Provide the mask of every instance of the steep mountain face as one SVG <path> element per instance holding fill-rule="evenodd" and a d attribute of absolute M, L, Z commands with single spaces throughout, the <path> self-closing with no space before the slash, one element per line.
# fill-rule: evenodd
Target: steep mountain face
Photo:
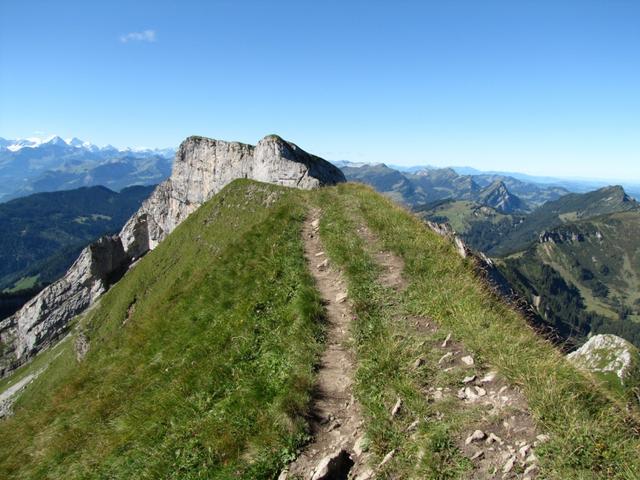
<path fill-rule="evenodd" d="M 135 260 L 154 248 L 178 225 L 190 214 L 234 179 L 246 178 L 289 187 L 308 189 L 345 181 L 344 176 L 338 168 L 318 157 L 309 154 L 293 144 L 273 135 L 264 138 L 256 146 L 192 136 L 184 141 L 177 152 L 171 177 L 157 187 L 151 195 L 123 227 L 119 235 L 104 239 L 84 249 L 79 257 L 63 278 L 45 289 L 15 314 L 0 323 L 0 339 L 2 346 L 1 369 L 6 372 L 23 362 L 66 330 L 70 320 L 93 303 L 125 270 Z"/>
<path fill-rule="evenodd" d="M 637 240 L 640 236 L 640 209 L 597 216 L 589 220 L 567 223 L 561 226 L 543 231 L 536 242 L 524 251 L 504 259 L 503 267 L 506 273 L 528 299 L 537 298 L 537 306 L 542 315 L 554 323 L 565 322 L 564 329 L 576 336 L 585 336 L 590 333 L 614 333 L 625 338 L 635 344 L 640 346 L 640 245 Z"/>
<path fill-rule="evenodd" d="M 493 183 L 481 191 L 478 196 L 479 203 L 493 208 L 503 213 L 507 213 L 522 212 L 527 210 L 525 203 L 519 198 L 508 190 L 504 182 L 498 180 Z"/>
<path fill-rule="evenodd" d="M 128 187 L 119 193 L 104 187 L 90 187 L 67 191 L 35 194 L 0 204 L 0 229 L 3 233 L 0 239 L 0 290 L 28 288 L 52 282 L 61 276 L 71 265 L 83 247 L 101 236 L 118 232 L 129 218 L 150 194 L 154 187 L 150 186 Z"/>
<path fill-rule="evenodd" d="M 111 146 L 101 148 L 76 138 L 64 140 L 58 136 L 43 140 L 37 138 L 18 140 L 4 140 L 0 145 L 0 201 L 40 192 L 75 189 L 84 186 L 102 185 L 114 190 L 119 190 L 134 185 L 151 185 L 156 184 L 167 178 L 171 171 L 171 162 L 174 152 L 170 149 L 117 149 Z"/>

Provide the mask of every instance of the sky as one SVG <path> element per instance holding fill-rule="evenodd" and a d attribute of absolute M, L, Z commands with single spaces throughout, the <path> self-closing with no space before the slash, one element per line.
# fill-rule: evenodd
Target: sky
<path fill-rule="evenodd" d="M 522 1 L 261 1 L 58 1 L 0 0 L 0 137 L 11 138 L 56 134 L 114 146 L 175 147 L 190 134 L 253 143 L 273 132 L 326 159 L 412 165 L 461 166 L 544 175 L 640 180 L 640 2 L 636 0 Z"/>

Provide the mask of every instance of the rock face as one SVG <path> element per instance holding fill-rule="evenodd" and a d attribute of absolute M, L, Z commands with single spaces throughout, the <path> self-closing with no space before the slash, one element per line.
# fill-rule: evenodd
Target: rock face
<path fill-rule="evenodd" d="M 125 225 L 118 236 L 105 237 L 85 248 L 65 276 L 46 288 L 12 316 L 0 322 L 0 374 L 4 375 L 59 338 L 67 330 L 69 321 L 95 302 L 97 298 L 122 276 L 131 263 L 155 247 L 188 216 L 230 182 L 241 177 L 289 187 L 307 189 L 344 182 L 345 178 L 340 170 L 326 161 L 307 152 L 275 135 L 270 135 L 261 140 L 256 146 L 197 137 L 188 137 L 177 150 L 171 177 L 157 187 L 151 195 Z"/>
<path fill-rule="evenodd" d="M 568 354 L 567 358 L 578 366 L 591 372 L 604 374 L 611 373 L 615 374 L 623 385 L 629 378 L 637 367 L 640 359 L 640 355 L 637 348 L 625 340 L 617 336 L 609 334 L 599 334 L 593 336 L 581 347 L 577 350 Z"/>

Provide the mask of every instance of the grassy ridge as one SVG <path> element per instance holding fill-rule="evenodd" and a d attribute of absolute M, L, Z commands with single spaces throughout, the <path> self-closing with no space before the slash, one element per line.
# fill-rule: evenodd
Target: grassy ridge
<path fill-rule="evenodd" d="M 552 440 L 538 451 L 547 477 L 556 478 L 638 478 L 640 474 L 640 440 L 626 421 L 626 415 L 622 406 L 611 400 L 603 389 L 569 365 L 558 352 L 529 329 L 522 318 L 494 298 L 476 279 L 471 265 L 459 258 L 447 242 L 425 229 L 419 220 L 367 188 L 348 185 L 337 188 L 341 195 L 349 197 L 347 202 L 360 212 L 386 248 L 400 255 L 405 260 L 407 278 L 410 283 L 404 300 L 407 310 L 415 314 L 430 316 L 454 333 L 454 338 L 460 338 L 479 360 L 494 366 L 525 394 L 534 418 L 542 429 L 551 434 Z"/>
<path fill-rule="evenodd" d="M 427 403 L 424 389 L 431 385 L 457 387 L 465 372 L 433 368 L 441 354 L 436 347 L 449 331 L 472 352 L 477 363 L 494 366 L 524 393 L 540 430 L 551 434 L 551 441 L 538 449 L 544 478 L 638 478 L 640 474 L 640 441 L 625 421 L 625 412 L 599 385 L 570 366 L 559 353 L 527 327 L 523 319 L 494 298 L 478 280 L 470 263 L 459 258 L 450 244 L 431 232 L 417 219 L 368 188 L 349 184 L 308 193 L 242 180 L 233 183 L 195 213 L 123 278 L 78 324 L 73 334 L 87 337 L 91 346 L 87 357 L 78 364 L 71 340 L 36 360 L 51 365 L 20 397 L 14 417 L 0 423 L 0 478 L 34 479 L 121 478 L 177 479 L 274 478 L 306 438 L 306 414 L 322 339 L 322 306 L 305 263 L 300 229 L 309 199 L 324 209 L 319 233 L 332 262 L 343 268 L 354 310 L 354 345 L 357 355 L 356 392 L 363 408 L 370 450 L 378 461 L 394 448 L 396 452 L 381 474 L 397 478 L 460 478 L 472 467 L 458 450 L 455 441 L 481 417 L 481 411 L 459 409 L 460 402 Z M 378 283 L 379 270 L 370 253 L 375 246 L 362 241 L 355 228 L 363 221 L 376 233 L 382 246 L 404 258 L 407 289 L 399 295 Z M 432 317 L 442 326 L 438 334 L 413 327 L 411 315 Z M 393 421 L 388 412 L 398 398 L 403 398 L 403 408 Z M 418 355 L 427 359 L 424 369 L 411 367 Z M 417 417 L 422 420 L 412 433 L 406 429 Z M 16 373 L 23 376 L 35 363 Z"/>
<path fill-rule="evenodd" d="M 148 255 L 83 318 L 79 327 L 92 345 L 85 360 L 77 365 L 71 349 L 59 357 L 21 398 L 14 417 L 0 423 L 0 478 L 271 478 L 289 458 L 306 435 L 304 421 L 321 334 L 321 305 L 308 274 L 302 252 L 300 230 L 304 212 L 303 193 L 246 181 L 234 182 L 181 225 L 165 242 Z"/>
<path fill-rule="evenodd" d="M 370 256 L 370 250 L 376 246 L 366 244 L 357 233 L 358 219 L 358 202 L 354 194 L 362 187 L 348 186 L 322 191 L 318 203 L 324 207 L 320 231 L 323 242 L 331 259 L 344 270 L 355 316 L 353 326 L 354 347 L 357 354 L 356 391 L 365 419 L 369 447 L 376 463 L 392 450 L 396 452 L 393 458 L 379 474 L 383 478 L 458 478 L 472 466 L 461 454 L 454 444 L 454 436 L 463 427 L 474 423 L 479 417 L 479 411 L 460 411 L 459 402 L 441 402 L 437 405 L 426 402 L 424 391 L 427 386 L 436 384 L 453 388 L 460 383 L 465 374 L 460 369 L 445 373 L 427 366 L 418 370 L 411 367 L 418 355 L 425 359 L 427 365 L 436 365 L 441 352 L 428 345 L 441 343 L 444 338 L 442 333 L 431 334 L 417 331 L 407 319 L 404 305 L 397 293 L 380 285 L 377 280 L 381 269 Z M 402 398 L 403 406 L 398 416 L 392 419 L 388 413 L 398 398 Z M 422 420 L 412 434 L 407 434 L 407 429 L 417 418 Z M 445 414 L 444 419 L 436 422 L 435 417 Z"/>

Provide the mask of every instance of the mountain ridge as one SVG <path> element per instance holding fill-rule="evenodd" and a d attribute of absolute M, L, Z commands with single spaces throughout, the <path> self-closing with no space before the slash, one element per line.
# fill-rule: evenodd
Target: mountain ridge
<path fill-rule="evenodd" d="M 271 135 L 262 139 L 255 147 L 237 142 L 227 142 L 195 136 L 187 138 L 178 148 L 171 177 L 156 187 L 148 199 L 143 202 L 139 210 L 127 221 L 118 235 L 104 238 L 84 249 L 65 276 L 44 290 L 13 315 L 0 323 L 0 339 L 3 345 L 0 367 L 5 374 L 29 358 L 65 332 L 70 320 L 95 302 L 126 269 L 133 262 L 154 248 L 180 223 L 227 184 L 238 178 L 246 178 L 286 186 L 306 189 L 343 182 L 345 178 L 338 168 L 323 159 L 307 153 L 294 144 L 283 140 L 277 136 Z"/>

